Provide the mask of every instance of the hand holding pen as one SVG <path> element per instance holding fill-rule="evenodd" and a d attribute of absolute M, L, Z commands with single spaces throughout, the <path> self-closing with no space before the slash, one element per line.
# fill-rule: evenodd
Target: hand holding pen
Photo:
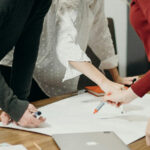
<path fill-rule="evenodd" d="M 125 86 L 124 89 L 126 90 L 120 91 L 116 91 L 116 93 L 112 93 L 110 92 L 104 96 L 103 101 L 104 102 L 102 102 L 95 108 L 93 113 L 95 114 L 104 106 L 106 102 L 112 104 L 113 105 L 117 105 L 115 106 L 120 107 L 120 104 L 121 106 L 123 102 L 121 101 L 119 101 L 120 99 L 117 101 L 115 101 L 119 98 L 118 97 L 120 93 L 120 97 L 123 99 L 126 99 L 126 94 L 128 90 L 128 87 Z M 134 84 L 134 83 L 136 80 L 137 79 L 133 79 L 132 84 Z M 122 106 L 122 110 L 121 113 L 124 113 L 123 108 Z M 129 92 L 130 94 L 130 89 Z"/>
<path fill-rule="evenodd" d="M 38 119 L 41 117 L 42 117 L 42 113 L 39 111 L 38 111 L 34 113 L 33 112 L 33 116 Z"/>
<path fill-rule="evenodd" d="M 137 81 L 137 79 L 135 78 L 132 80 L 132 84 L 130 85 L 125 85 L 125 87 L 129 87 Z"/>
<path fill-rule="evenodd" d="M 123 104 L 126 104 L 130 102 L 136 98 L 138 97 L 132 90 L 132 88 L 125 87 L 126 90 L 118 91 L 116 91 L 112 92 L 110 96 L 106 95 L 103 97 L 103 101 L 106 102 L 111 103 L 117 106 L 118 107 Z M 134 79 L 133 84 L 135 81 Z"/>
<path fill-rule="evenodd" d="M 40 126 L 46 119 L 43 117 L 42 116 L 38 118 L 36 118 L 39 113 L 35 113 L 39 111 L 31 104 L 30 103 L 27 109 L 20 120 L 17 122 L 18 125 L 24 127 L 35 128 Z"/>
<path fill-rule="evenodd" d="M 96 114 L 105 104 L 105 102 L 102 102 L 95 108 L 93 113 Z M 111 95 L 111 93 L 108 93 L 107 96 Z"/>
<path fill-rule="evenodd" d="M 11 119 L 11 118 L 6 112 L 2 112 L 0 116 L 0 119 L 4 125 L 7 125 L 12 122 L 13 124 L 24 127 L 37 127 L 41 125 L 39 124 L 42 124 L 46 119 L 41 116 L 42 113 L 37 110 L 32 104 L 29 104 L 29 105 L 25 112 L 19 121 L 17 122 Z"/>

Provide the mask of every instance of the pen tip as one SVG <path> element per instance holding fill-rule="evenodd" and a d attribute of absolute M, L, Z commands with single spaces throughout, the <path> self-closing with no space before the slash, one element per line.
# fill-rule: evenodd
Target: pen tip
<path fill-rule="evenodd" d="M 36 113 L 39 115 L 43 114 L 39 111 Z"/>
<path fill-rule="evenodd" d="M 98 111 L 96 108 L 93 113 L 96 114 Z"/>

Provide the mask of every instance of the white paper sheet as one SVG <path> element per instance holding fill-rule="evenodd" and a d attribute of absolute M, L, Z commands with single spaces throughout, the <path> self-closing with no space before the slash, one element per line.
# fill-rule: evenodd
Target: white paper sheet
<path fill-rule="evenodd" d="M 113 107 L 111 105 L 105 104 L 101 110 L 94 116 L 93 111 L 100 101 L 100 98 L 86 93 L 80 95 L 69 98 L 63 100 L 43 107 L 39 109 L 42 113 L 47 119 L 45 123 L 39 128 L 27 129 L 15 126 L 11 124 L 8 126 L 4 126 L 0 124 L 1 127 L 7 127 L 26 130 L 44 134 L 49 135 L 57 134 L 62 133 L 77 133 L 82 132 L 105 131 L 113 131 L 127 144 L 131 143 L 144 136 L 145 134 L 146 123 L 147 123 L 150 112 L 150 95 L 145 95 L 142 99 L 138 98 L 138 99 L 129 104 L 124 106 L 125 113 L 121 115 L 121 110 Z"/>
<path fill-rule="evenodd" d="M 0 150 L 28 150 L 22 145 L 8 145 L 4 144 L 6 145 L 2 144 L 4 145 L 0 145 Z"/>

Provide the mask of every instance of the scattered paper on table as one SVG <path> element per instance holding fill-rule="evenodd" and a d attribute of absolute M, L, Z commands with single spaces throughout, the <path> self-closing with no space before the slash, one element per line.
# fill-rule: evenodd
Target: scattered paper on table
<path fill-rule="evenodd" d="M 6 143 L 2 143 L 1 142 L 0 147 L 3 147 L 10 146 L 10 144 Z"/>
<path fill-rule="evenodd" d="M 121 110 L 114 107 L 106 103 L 101 110 L 94 116 L 93 111 L 100 102 L 101 97 L 96 97 L 87 93 L 79 95 L 68 98 L 63 100 L 43 107 L 39 109 L 42 112 L 43 116 L 47 118 L 46 122 L 41 127 L 37 128 L 27 129 L 15 126 L 11 124 L 7 126 L 0 124 L 1 127 L 6 127 L 19 129 L 29 131 L 50 135 L 64 133 L 72 133 L 100 131 L 113 131 L 127 144 L 131 143 L 144 136 L 145 134 L 145 130 L 148 119 L 150 112 L 150 95 L 145 95 L 142 99 L 138 98 L 138 99 L 129 104 L 124 106 L 125 113 L 121 115 Z"/>
<path fill-rule="evenodd" d="M 28 150 L 22 145 L 11 145 L 6 143 L 2 143 L 1 145 L 0 143 L 0 150 Z"/>

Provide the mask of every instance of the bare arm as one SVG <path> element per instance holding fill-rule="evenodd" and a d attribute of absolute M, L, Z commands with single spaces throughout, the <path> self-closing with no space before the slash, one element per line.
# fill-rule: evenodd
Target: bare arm
<path fill-rule="evenodd" d="M 110 73 L 115 83 L 116 82 L 120 84 L 127 85 L 131 85 L 133 80 L 133 79 L 137 79 L 138 81 L 138 76 L 128 77 L 124 77 L 124 78 L 120 76 L 118 70 L 116 66 L 115 68 L 109 69 L 108 70 Z"/>
<path fill-rule="evenodd" d="M 119 90 L 123 88 L 123 86 L 119 84 L 113 82 L 109 80 L 94 66 L 91 63 L 87 62 L 82 62 L 70 61 L 70 64 L 76 69 L 81 72 L 94 82 L 102 88 L 105 92 L 109 92 L 115 90 Z"/>

